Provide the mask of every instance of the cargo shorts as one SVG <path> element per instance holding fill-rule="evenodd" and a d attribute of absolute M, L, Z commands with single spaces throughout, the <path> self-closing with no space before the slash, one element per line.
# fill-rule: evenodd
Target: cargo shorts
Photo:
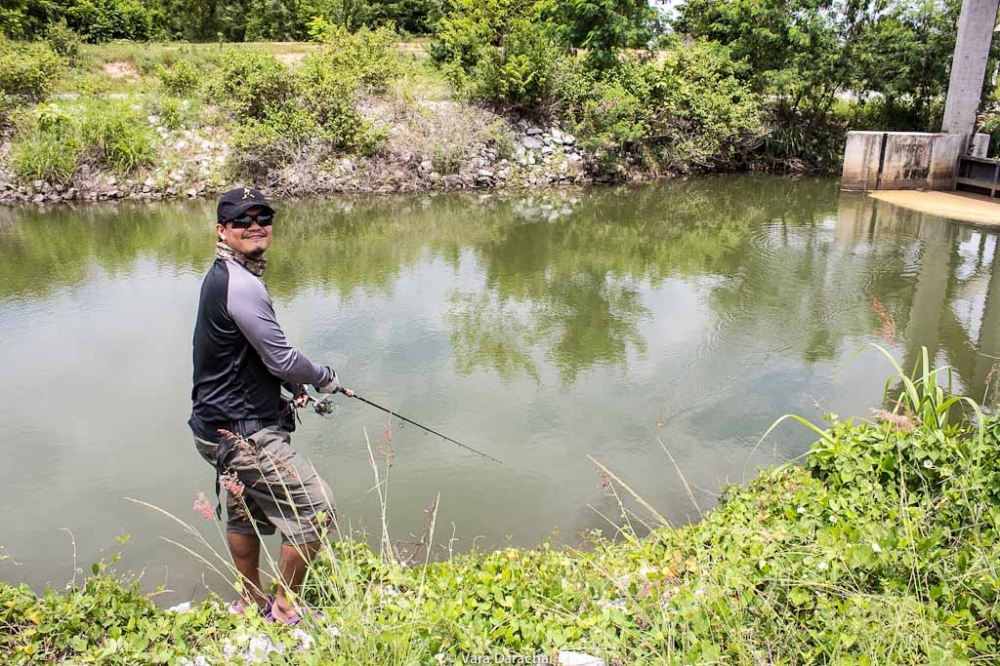
<path fill-rule="evenodd" d="M 289 433 L 278 426 L 264 428 L 237 442 L 225 459 L 219 471 L 226 494 L 227 531 L 236 533 L 270 535 L 279 530 L 284 544 L 301 545 L 319 540 L 323 530 L 334 525 L 334 508 L 330 488 L 318 474 L 313 466 L 292 448 Z M 217 465 L 218 444 L 195 437 L 195 445 L 200 455 L 213 466 Z"/>

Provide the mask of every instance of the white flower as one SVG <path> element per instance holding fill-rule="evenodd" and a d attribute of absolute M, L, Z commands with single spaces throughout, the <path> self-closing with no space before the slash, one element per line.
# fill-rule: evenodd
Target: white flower
<path fill-rule="evenodd" d="M 835 515 L 830 515 L 828 519 L 831 524 L 834 524 L 838 522 L 838 517 Z"/>
<path fill-rule="evenodd" d="M 923 467 L 927 469 L 932 469 L 934 466 L 930 459 L 928 459 L 923 462 Z"/>
<path fill-rule="evenodd" d="M 881 547 L 880 546 L 877 542 L 872 542 L 871 547 L 873 552 L 876 553 L 881 553 L 882 551 Z"/>
<path fill-rule="evenodd" d="M 797 509 L 797 513 L 800 514 L 805 514 L 806 512 L 806 510 L 804 506 L 799 506 Z"/>
<path fill-rule="evenodd" d="M 828 569 L 828 565 L 825 561 L 821 561 L 817 566 L 817 568 L 821 571 L 825 571 Z"/>

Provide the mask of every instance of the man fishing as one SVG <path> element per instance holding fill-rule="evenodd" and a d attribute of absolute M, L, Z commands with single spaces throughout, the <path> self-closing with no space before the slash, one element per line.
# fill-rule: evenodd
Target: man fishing
<path fill-rule="evenodd" d="M 306 383 L 323 393 L 354 393 L 341 387 L 336 373 L 328 367 L 316 365 L 289 344 L 278 322 L 262 276 L 266 262 L 263 255 L 272 243 L 275 212 L 258 189 L 240 188 L 224 193 L 218 202 L 216 259 L 203 281 L 193 343 L 193 409 L 189 422 L 199 454 L 216 468 L 216 493 L 223 484 L 227 492 L 227 543 L 243 586 L 242 598 L 233 605 L 238 613 L 255 604 L 268 619 L 287 624 L 297 624 L 303 610 L 294 605 L 308 564 L 320 545 L 321 530 L 334 519 L 330 488 L 290 445 L 290 433 L 294 428 L 294 409 L 281 395 L 282 385 L 293 394 L 296 407 L 307 404 Z M 272 534 L 277 530 L 282 534 L 277 592 L 273 600 L 263 593 L 259 569 L 260 534 Z"/>

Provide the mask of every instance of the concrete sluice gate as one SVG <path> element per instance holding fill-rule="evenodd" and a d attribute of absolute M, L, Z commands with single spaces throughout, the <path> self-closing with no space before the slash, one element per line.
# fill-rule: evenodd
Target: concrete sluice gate
<path fill-rule="evenodd" d="M 849 190 L 872 190 L 913 189 L 950 190 L 956 187 L 956 170 L 960 157 L 965 151 L 967 139 L 965 135 L 937 133 L 895 132 L 849 132 L 847 140 L 844 159 L 842 187 Z"/>

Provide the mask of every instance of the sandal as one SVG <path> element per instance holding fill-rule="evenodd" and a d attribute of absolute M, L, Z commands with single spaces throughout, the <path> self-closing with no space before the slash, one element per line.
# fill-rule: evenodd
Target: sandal
<path fill-rule="evenodd" d="M 297 613 L 293 615 L 288 621 L 279 620 L 273 613 L 273 604 L 270 604 L 264 621 L 291 626 L 295 626 L 300 624 L 303 620 L 303 616 Z M 324 616 L 322 612 L 318 611 L 312 611 L 312 618 L 314 621 L 322 619 Z"/>
<path fill-rule="evenodd" d="M 244 615 L 249 605 L 246 600 L 241 597 L 230 604 L 228 608 L 230 613 L 236 615 Z M 274 601 L 274 597 L 268 594 L 268 603 L 263 607 L 258 609 L 258 612 L 261 617 L 268 618 L 270 617 L 272 608 Z"/>

